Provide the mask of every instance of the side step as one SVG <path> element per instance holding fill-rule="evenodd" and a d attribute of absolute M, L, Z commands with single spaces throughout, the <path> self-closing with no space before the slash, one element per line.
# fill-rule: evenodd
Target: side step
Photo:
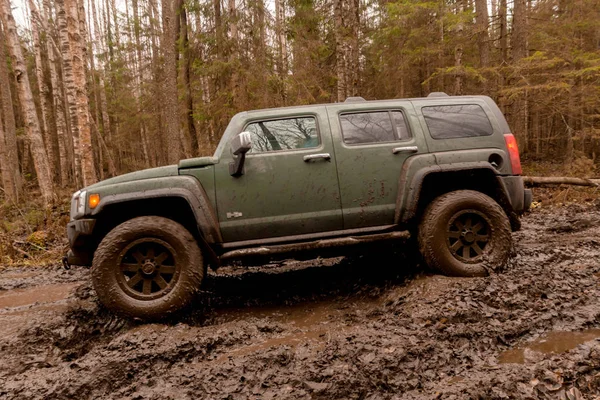
<path fill-rule="evenodd" d="M 333 247 L 352 246 L 387 240 L 409 239 L 411 234 L 407 231 L 395 231 L 393 232 L 360 236 L 352 236 L 339 238 L 318 240 L 316 241 L 270 246 L 261 246 L 243 249 L 233 250 L 225 253 L 220 256 L 220 260 L 226 260 L 257 256 L 261 257 L 289 253 L 301 252 L 311 250 L 327 249 Z"/>

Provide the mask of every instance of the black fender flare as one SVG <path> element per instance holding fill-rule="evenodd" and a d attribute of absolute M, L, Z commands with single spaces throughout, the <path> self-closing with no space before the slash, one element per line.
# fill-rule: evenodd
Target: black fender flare
<path fill-rule="evenodd" d="M 127 202 L 158 198 L 171 198 L 175 197 L 182 198 L 188 203 L 195 217 L 198 228 L 204 241 L 209 244 L 221 243 L 222 239 L 217 217 L 215 212 L 203 187 L 194 177 L 182 175 L 178 176 L 163 177 L 120 183 L 96 189 L 101 193 L 105 190 L 113 193 L 101 196 L 101 200 L 97 207 L 91 211 L 91 216 L 97 216 L 108 206 Z"/>
<path fill-rule="evenodd" d="M 402 224 L 408 222 L 417 215 L 419 203 L 421 195 L 423 183 L 427 177 L 432 174 L 477 170 L 480 171 L 488 171 L 495 176 L 495 184 L 504 196 L 499 202 L 508 213 L 512 211 L 511 203 L 506 192 L 506 188 L 502 183 L 494 167 L 488 161 L 472 161 L 438 165 L 437 163 L 433 164 L 431 159 L 420 159 L 420 157 L 414 157 L 407 160 L 404 165 L 399 180 L 399 188 L 396 201 L 395 224 Z M 429 154 L 433 159 L 435 159 L 435 155 Z M 417 164 L 427 164 L 421 167 Z"/>

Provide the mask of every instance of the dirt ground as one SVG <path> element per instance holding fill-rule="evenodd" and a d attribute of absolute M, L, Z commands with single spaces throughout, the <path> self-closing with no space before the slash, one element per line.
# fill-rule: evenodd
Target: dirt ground
<path fill-rule="evenodd" d="M 162 324 L 143 324 L 116 318 L 98 306 L 86 268 L 7 268 L 0 270 L 0 398 L 15 399 L 111 398 L 140 399 L 497 399 L 600 399 L 600 204 L 535 211 L 524 218 L 523 230 L 515 234 L 514 256 L 509 264 L 485 278 L 449 278 L 425 272 L 409 255 L 381 253 L 362 258 L 291 262 L 243 270 L 226 268 L 210 275 L 198 303 L 177 320 Z"/>

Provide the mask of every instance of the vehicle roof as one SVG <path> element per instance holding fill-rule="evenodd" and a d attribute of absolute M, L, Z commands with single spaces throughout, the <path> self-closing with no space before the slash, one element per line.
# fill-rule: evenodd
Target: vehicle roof
<path fill-rule="evenodd" d="M 365 100 L 346 102 L 325 103 L 304 105 L 290 106 L 259 109 L 244 111 L 239 114 L 250 113 L 258 113 L 267 111 L 282 110 L 282 111 L 289 110 L 301 110 L 305 109 L 307 110 L 321 107 L 345 105 L 360 105 L 369 104 L 373 105 L 390 103 L 402 101 L 430 101 L 437 102 L 454 99 L 481 99 L 486 98 L 489 96 L 477 95 L 465 95 L 461 96 L 428 97 L 406 98 L 391 99 L 377 100 Z"/>

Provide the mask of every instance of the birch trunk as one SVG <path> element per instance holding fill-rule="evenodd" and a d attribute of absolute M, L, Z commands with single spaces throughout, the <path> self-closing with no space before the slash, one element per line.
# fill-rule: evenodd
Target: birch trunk
<path fill-rule="evenodd" d="M 13 68 L 16 79 L 19 100 L 22 108 L 25 127 L 33 157 L 33 162 L 42 196 L 46 206 L 50 205 L 54 199 L 53 187 L 48 160 L 40 128 L 40 124 L 36 110 L 26 66 L 23 54 L 21 49 L 15 21 L 11 12 L 10 0 L 0 0 L 0 15 L 6 31 L 6 40 L 13 63 Z"/>
<path fill-rule="evenodd" d="M 52 145 L 55 150 L 54 155 L 54 162 L 59 181 L 61 187 L 65 187 L 68 183 L 68 156 L 65 141 L 68 136 L 68 131 L 65 119 L 65 114 L 64 99 L 62 95 L 62 89 L 59 83 L 58 74 L 56 66 L 58 51 L 49 26 L 41 19 L 42 26 L 47 35 L 46 47 L 50 77 L 50 87 L 52 95 L 52 108 L 54 112 L 54 119 L 56 136 L 52 138 Z M 47 15 L 51 15 L 50 0 L 44 0 L 44 8 Z"/>
<path fill-rule="evenodd" d="M 277 45 L 279 52 L 277 62 L 277 66 L 279 74 L 283 78 L 287 73 L 287 41 L 285 35 L 285 5 L 283 0 L 275 0 L 275 31 L 277 35 Z"/>
<path fill-rule="evenodd" d="M 73 53 L 73 72 L 76 89 L 76 99 L 79 125 L 80 141 L 80 147 L 82 162 L 83 184 L 87 186 L 96 182 L 97 178 L 94 162 L 91 129 L 89 102 L 87 87 L 86 73 L 87 47 L 86 41 L 87 31 L 83 0 L 67 0 L 67 12 L 73 24 L 69 26 L 69 35 L 71 42 L 71 49 Z"/>
<path fill-rule="evenodd" d="M 63 65 L 63 80 L 65 88 L 66 100 L 70 122 L 70 126 L 71 134 L 68 140 L 72 143 L 73 151 L 73 163 L 72 167 L 74 174 L 74 180 L 77 186 L 83 185 L 81 160 L 80 139 L 78 113 L 76 99 L 76 89 L 74 81 L 72 52 L 67 23 L 67 17 L 64 0 L 54 0 L 57 7 L 57 17 Z"/>

